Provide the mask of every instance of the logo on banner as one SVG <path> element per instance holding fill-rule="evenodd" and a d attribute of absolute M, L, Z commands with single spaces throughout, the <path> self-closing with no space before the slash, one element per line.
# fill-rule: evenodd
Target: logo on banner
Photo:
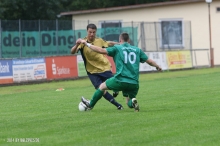
<path fill-rule="evenodd" d="M 167 60 L 168 66 L 170 69 L 187 68 L 192 67 L 192 64 L 190 51 L 180 51 L 176 52 L 166 52 L 167 56 Z"/>
<path fill-rule="evenodd" d="M 186 64 L 186 59 L 185 55 L 180 52 L 176 53 L 178 54 L 169 54 L 168 58 L 170 63 L 169 66 L 173 65 L 177 65 Z"/>
<path fill-rule="evenodd" d="M 54 63 L 54 59 L 51 61 L 53 62 L 52 65 L 52 71 L 53 75 L 56 75 L 56 64 Z"/>
<path fill-rule="evenodd" d="M 54 75 L 58 74 L 59 76 L 63 74 L 70 74 L 70 68 L 66 68 L 62 66 L 63 67 L 58 67 L 55 63 L 54 59 L 52 59 L 52 71 L 53 75 Z"/>
<path fill-rule="evenodd" d="M 10 71 L 9 67 L 8 62 L 4 65 L 1 64 L 1 61 L 0 64 L 0 73 L 10 73 Z"/>
<path fill-rule="evenodd" d="M 45 66 L 43 65 L 38 65 L 34 70 L 34 77 L 37 79 L 43 79 L 45 76 Z"/>

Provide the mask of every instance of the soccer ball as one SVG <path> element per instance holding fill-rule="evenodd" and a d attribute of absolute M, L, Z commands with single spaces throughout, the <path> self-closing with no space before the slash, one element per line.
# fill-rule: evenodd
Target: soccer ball
<path fill-rule="evenodd" d="M 86 111 L 88 109 L 86 105 L 82 102 L 80 102 L 78 106 L 80 112 L 81 111 Z"/>

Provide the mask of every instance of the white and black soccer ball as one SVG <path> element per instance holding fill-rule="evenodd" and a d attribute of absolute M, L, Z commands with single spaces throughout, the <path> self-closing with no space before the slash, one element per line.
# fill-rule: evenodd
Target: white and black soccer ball
<path fill-rule="evenodd" d="M 83 102 L 80 102 L 78 106 L 80 112 L 81 111 L 87 111 L 88 108 L 87 107 Z"/>

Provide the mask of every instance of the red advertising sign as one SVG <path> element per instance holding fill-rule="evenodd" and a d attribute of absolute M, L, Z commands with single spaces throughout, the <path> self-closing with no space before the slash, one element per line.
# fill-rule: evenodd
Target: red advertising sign
<path fill-rule="evenodd" d="M 76 56 L 55 56 L 53 57 L 46 57 L 46 61 L 47 77 L 48 80 L 55 79 L 69 78 L 78 77 L 77 64 L 77 60 Z"/>

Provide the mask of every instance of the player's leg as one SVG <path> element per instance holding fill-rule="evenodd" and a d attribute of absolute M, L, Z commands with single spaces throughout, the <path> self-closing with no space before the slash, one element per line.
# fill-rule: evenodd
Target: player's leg
<path fill-rule="evenodd" d="M 102 74 L 105 75 L 101 77 L 103 77 L 102 80 L 103 78 L 103 82 L 110 78 L 114 76 L 112 72 L 111 71 L 107 71 Z M 113 94 L 112 95 L 114 98 L 118 96 L 119 92 L 120 91 L 114 90 L 113 89 Z"/>
<path fill-rule="evenodd" d="M 129 94 L 123 91 L 122 90 L 123 98 L 124 96 L 126 100 L 126 104 L 127 104 L 129 108 L 134 108 L 133 103 L 132 105 L 132 100 L 133 99 L 129 98 Z"/>
<path fill-rule="evenodd" d="M 82 96 L 82 101 L 88 108 L 92 109 L 98 101 L 99 100 L 100 100 L 103 95 L 106 91 L 107 89 L 108 91 L 108 87 L 106 86 L 106 82 L 103 82 L 95 92 L 93 95 L 92 99 L 90 101 L 86 99 L 83 97 Z"/>
<path fill-rule="evenodd" d="M 109 90 L 118 91 L 122 91 L 123 87 L 120 82 L 119 82 L 113 77 L 106 80 L 106 85 Z M 119 106 L 118 107 L 119 110 L 123 109 L 123 106 L 121 105 Z"/>
<path fill-rule="evenodd" d="M 105 81 L 104 83 L 102 83 L 98 89 L 97 89 L 93 95 L 92 99 L 90 101 L 86 99 L 83 97 L 82 98 L 82 102 L 89 108 L 93 108 L 98 101 L 103 95 L 105 91 L 105 90 L 109 89 L 106 87 Z"/>
<path fill-rule="evenodd" d="M 138 85 L 133 84 L 129 84 L 131 85 L 128 85 L 126 90 L 123 91 L 123 96 L 126 97 L 126 102 L 129 108 L 133 108 L 136 110 L 134 111 L 138 111 L 140 110 L 139 105 L 136 98 L 135 98 L 137 94 L 139 89 L 139 85 L 137 84 Z"/>
<path fill-rule="evenodd" d="M 105 91 L 103 95 L 104 98 L 117 107 L 118 110 L 122 110 L 123 108 L 123 106 L 115 100 L 113 96 L 107 91 Z"/>
<path fill-rule="evenodd" d="M 101 84 L 94 94 L 91 100 L 90 101 L 90 106 L 93 107 L 94 107 L 96 103 L 97 103 L 100 98 L 101 100 L 102 95 L 103 97 L 105 93 L 108 88 L 107 87 L 105 82 Z"/>
<path fill-rule="evenodd" d="M 98 89 L 103 82 L 108 78 L 109 78 L 111 71 L 110 73 L 108 72 L 103 72 L 105 73 L 88 74 L 88 75 L 90 79 L 90 80 L 95 88 Z M 121 110 L 122 109 L 123 109 L 122 105 L 117 102 L 111 94 L 107 91 L 105 91 L 103 95 L 104 98 L 117 107 L 117 109 Z"/>
<path fill-rule="evenodd" d="M 113 91 L 113 96 L 114 98 L 118 96 L 119 92 L 120 91 Z"/>
<path fill-rule="evenodd" d="M 105 91 L 104 95 L 103 93 L 103 97 L 117 107 L 118 110 L 124 109 L 122 108 L 124 107 L 113 98 L 116 97 L 118 95 L 118 91 L 113 90 L 115 94 L 113 95 L 112 95 L 107 91 Z M 107 71 L 105 72 L 99 74 L 99 75 L 102 81 L 103 82 L 104 82 L 108 79 L 112 77 L 113 77 L 113 75 L 111 71 Z"/>
<path fill-rule="evenodd" d="M 140 108 L 136 98 L 132 98 L 126 97 L 126 102 L 129 108 L 134 108 L 136 112 L 137 111 L 140 111 Z"/>

